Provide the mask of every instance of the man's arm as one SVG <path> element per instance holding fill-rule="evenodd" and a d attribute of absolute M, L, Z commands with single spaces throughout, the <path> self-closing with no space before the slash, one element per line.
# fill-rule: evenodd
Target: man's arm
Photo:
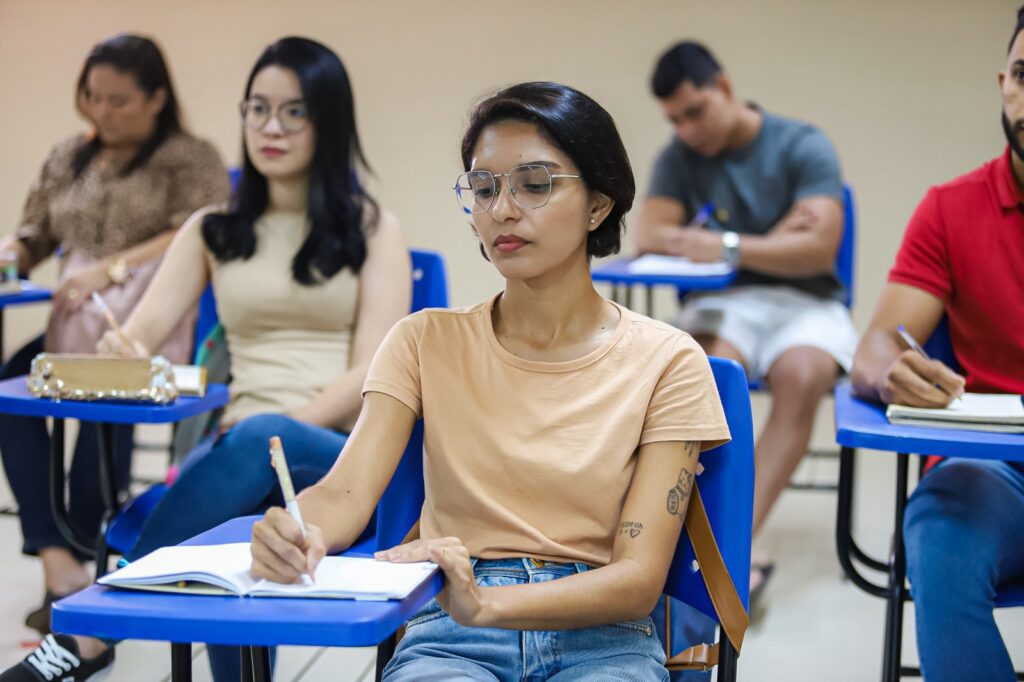
<path fill-rule="evenodd" d="M 740 235 L 739 268 L 780 276 L 809 276 L 831 272 L 842 237 L 842 208 L 835 199 L 825 196 L 811 196 L 799 200 L 783 218 L 765 235 Z M 642 206 L 636 227 L 636 243 L 639 254 L 658 253 L 687 257 L 698 262 L 710 262 L 721 259 L 723 254 L 721 233 L 698 227 L 685 226 L 685 208 L 681 202 L 667 197 L 649 197 Z"/>
<path fill-rule="evenodd" d="M 851 379 L 855 393 L 861 397 L 882 402 L 924 407 L 945 407 L 964 390 L 964 379 L 938 360 L 926 360 L 914 351 L 905 348 L 898 336 L 897 327 L 901 324 L 916 339 L 923 342 L 930 337 L 943 315 L 945 305 L 941 299 L 919 288 L 897 283 L 888 283 L 883 290 L 869 327 L 858 345 L 851 374 Z"/>

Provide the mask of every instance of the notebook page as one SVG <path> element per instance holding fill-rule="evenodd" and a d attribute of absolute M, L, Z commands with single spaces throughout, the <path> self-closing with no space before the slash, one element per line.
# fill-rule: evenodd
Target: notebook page
<path fill-rule="evenodd" d="M 941 409 L 921 408 L 898 405 L 891 405 L 886 412 L 890 420 L 899 417 L 916 417 L 934 420 L 983 422 L 999 424 L 1024 424 L 1024 405 L 1020 396 L 1011 394 L 988 394 L 964 393 L 959 400 L 955 400 L 946 408 Z"/>
<path fill-rule="evenodd" d="M 400 599 L 405 597 L 437 570 L 437 565 L 429 562 L 407 563 L 403 564 L 377 561 L 369 558 L 364 558 L 329 556 L 324 558 L 317 567 L 314 583 L 310 585 L 274 583 L 264 580 L 256 584 L 249 593 L 254 596 L 323 597 L 366 599 Z"/>
<path fill-rule="evenodd" d="M 161 548 L 120 569 L 101 578 L 98 582 L 107 585 L 129 587 L 139 585 L 151 585 L 175 583 L 181 581 L 195 581 L 213 584 L 240 595 L 247 593 L 256 581 L 248 574 L 251 563 L 250 543 L 232 543 L 230 544 L 194 546 L 177 546 Z"/>
<path fill-rule="evenodd" d="M 721 261 L 709 263 L 698 263 L 684 257 L 678 257 L 653 254 L 647 254 L 636 259 L 629 264 L 629 271 L 634 274 L 696 276 L 712 276 L 729 274 L 732 270 L 728 263 Z"/>

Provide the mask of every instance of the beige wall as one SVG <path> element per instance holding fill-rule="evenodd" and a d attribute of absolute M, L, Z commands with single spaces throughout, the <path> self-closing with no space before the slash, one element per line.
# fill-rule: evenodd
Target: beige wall
<path fill-rule="evenodd" d="M 440 249 L 449 259 L 454 304 L 475 303 L 501 284 L 478 254 L 448 190 L 459 169 L 457 146 L 469 103 L 478 95 L 501 84 L 530 79 L 557 79 L 584 90 L 612 111 L 626 142 L 641 189 L 647 186 L 652 159 L 670 133 L 646 87 L 654 59 L 671 41 L 692 36 L 709 44 L 732 75 L 739 95 L 776 111 L 819 124 L 837 145 L 846 176 L 856 189 L 860 216 L 856 320 L 863 329 L 910 213 L 927 186 L 969 170 L 1003 150 L 996 79 L 1019 0 L 837 1 L 807 0 L 654 1 L 648 2 L 518 0 L 511 2 L 432 2 L 312 0 L 162 0 L 0 0 L 0 151 L 0 235 L 15 228 L 25 191 L 52 143 L 85 125 L 72 112 L 72 86 L 82 59 L 93 43 L 120 30 L 143 32 L 158 38 L 169 60 L 192 130 L 213 140 L 229 164 L 237 162 L 239 130 L 235 110 L 249 66 L 266 43 L 286 34 L 308 35 L 336 48 L 352 73 L 363 144 L 379 179 L 371 186 L 379 198 L 399 215 L 411 245 Z M 42 326 L 44 307 L 8 313 L 8 350 Z M 39 279 L 52 282 L 53 266 L 40 272 Z"/>

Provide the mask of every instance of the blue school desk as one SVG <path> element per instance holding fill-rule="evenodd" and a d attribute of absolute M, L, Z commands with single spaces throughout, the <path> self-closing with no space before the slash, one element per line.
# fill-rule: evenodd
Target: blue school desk
<path fill-rule="evenodd" d="M 911 600 L 906 584 L 906 565 L 902 533 L 905 508 L 908 496 L 908 467 L 911 454 L 979 459 L 1024 461 L 1024 435 L 911 426 L 890 424 L 885 415 L 885 406 L 860 400 L 853 396 L 850 384 L 841 384 L 835 390 L 836 440 L 841 447 L 836 528 L 836 539 L 839 559 L 845 573 L 858 588 L 887 601 L 887 609 L 882 680 L 894 682 L 905 675 L 920 676 L 919 670 L 902 665 L 901 653 L 904 603 Z M 852 515 L 855 455 L 856 447 L 897 453 L 894 522 L 891 551 L 885 561 L 867 555 L 856 543 L 852 530 Z M 1024 605 L 1024 584 L 1000 590 L 996 597 L 996 606 Z M 861 573 L 858 564 L 886 574 L 886 585 L 873 583 Z"/>
<path fill-rule="evenodd" d="M 646 295 L 645 314 L 649 316 L 653 313 L 653 287 L 659 285 L 673 286 L 678 292 L 724 289 L 731 285 L 737 275 L 735 271 L 723 275 L 693 276 L 662 274 L 634 274 L 630 269 L 633 259 L 626 258 L 612 261 L 592 270 L 592 281 L 612 284 L 611 300 L 624 304 L 628 308 L 632 308 L 632 287 L 638 285 L 644 286 Z M 619 290 L 620 284 L 624 289 L 624 298 L 620 300 Z"/>
<path fill-rule="evenodd" d="M 228 402 L 228 388 L 220 384 L 210 384 L 204 397 L 181 397 L 167 405 L 135 403 L 60 401 L 34 397 L 28 390 L 24 376 L 0 381 L 0 413 L 30 417 L 53 417 L 50 458 L 50 503 L 55 522 L 62 535 L 77 549 L 87 555 L 97 557 L 97 575 L 103 575 L 106 565 L 106 544 L 104 540 L 107 524 L 120 507 L 114 473 L 109 424 L 170 423 L 223 406 Z M 100 471 L 101 492 L 106 510 L 98 538 L 86 538 L 69 524 L 64 492 L 65 484 L 64 453 L 64 420 L 69 418 L 100 424 Z"/>
<path fill-rule="evenodd" d="M 46 301 L 52 297 L 52 290 L 36 285 L 26 280 L 21 280 L 21 291 L 0 293 L 0 361 L 3 361 L 4 335 L 4 310 L 7 306 L 11 306 Z"/>
<path fill-rule="evenodd" d="M 243 661 L 249 655 L 251 664 L 243 667 L 243 677 L 259 682 L 270 681 L 267 646 L 296 645 L 350 647 L 375 646 L 393 633 L 442 589 L 442 577 L 439 571 L 405 599 L 376 602 L 326 599 L 286 599 L 166 594 L 118 589 L 95 585 L 53 604 L 53 629 L 58 632 L 113 639 L 146 639 L 172 642 L 172 681 L 179 682 L 191 681 L 191 641 L 243 646 Z M 260 516 L 233 519 L 182 544 L 195 545 L 249 541 L 253 524 Z M 374 547 L 356 546 L 345 555 L 366 555 Z"/>

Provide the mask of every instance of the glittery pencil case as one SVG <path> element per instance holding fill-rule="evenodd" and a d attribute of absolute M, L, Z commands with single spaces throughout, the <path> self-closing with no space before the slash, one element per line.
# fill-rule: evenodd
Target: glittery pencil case
<path fill-rule="evenodd" d="M 173 402 L 180 394 L 175 382 L 171 363 L 161 356 L 140 359 L 90 355 L 42 353 L 33 358 L 30 372 L 26 379 L 29 391 L 36 397 L 61 400 L 96 401 L 126 401 L 162 404 Z"/>

